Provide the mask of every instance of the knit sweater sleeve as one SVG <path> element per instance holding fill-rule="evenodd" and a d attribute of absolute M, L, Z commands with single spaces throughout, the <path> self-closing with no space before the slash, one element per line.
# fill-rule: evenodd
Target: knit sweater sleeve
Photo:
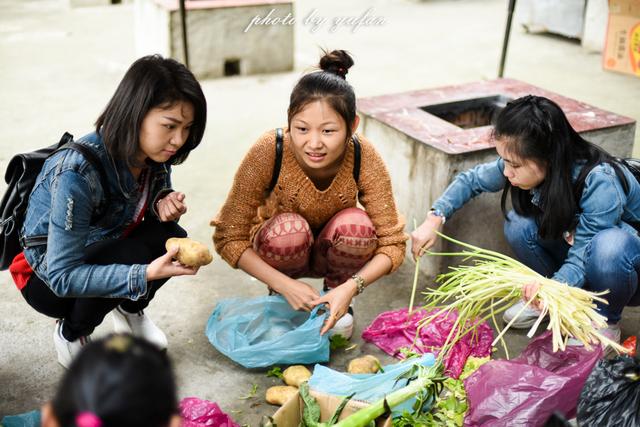
<path fill-rule="evenodd" d="M 392 260 L 392 268 L 390 272 L 396 271 L 405 259 L 405 242 L 409 237 L 404 231 L 404 222 L 398 213 L 393 195 L 391 181 L 386 167 L 381 157 L 372 145 L 363 138 L 360 138 L 362 142 L 362 151 L 361 172 L 358 184 L 359 199 L 373 223 L 378 239 L 378 246 L 375 252 L 387 255 Z"/>
<path fill-rule="evenodd" d="M 250 233 L 258 208 L 265 202 L 265 193 L 271 181 L 275 159 L 275 131 L 269 131 L 261 136 L 245 156 L 236 172 L 231 189 L 224 204 L 215 218 L 209 224 L 216 227 L 213 236 L 215 249 L 225 261 L 235 268 L 243 252 L 251 246 Z"/>

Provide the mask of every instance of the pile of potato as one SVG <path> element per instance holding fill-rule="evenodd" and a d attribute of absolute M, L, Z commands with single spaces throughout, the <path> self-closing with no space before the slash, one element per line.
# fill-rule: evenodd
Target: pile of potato
<path fill-rule="evenodd" d="M 266 400 L 268 403 L 281 406 L 291 398 L 297 394 L 300 384 L 310 379 L 311 373 L 305 366 L 299 365 L 295 365 L 287 368 L 283 373 L 283 379 L 286 385 L 282 385 L 270 387 L 266 392 Z M 348 373 L 353 374 L 367 374 L 376 373 L 380 370 L 381 365 L 378 359 L 371 355 L 367 355 L 351 360 L 348 365 Z"/>
<path fill-rule="evenodd" d="M 284 370 L 283 377 L 286 386 L 273 386 L 266 390 L 266 400 L 268 403 L 281 406 L 285 403 L 298 392 L 298 388 L 302 382 L 308 381 L 311 376 L 311 372 L 304 366 L 300 365 L 293 365 Z"/>

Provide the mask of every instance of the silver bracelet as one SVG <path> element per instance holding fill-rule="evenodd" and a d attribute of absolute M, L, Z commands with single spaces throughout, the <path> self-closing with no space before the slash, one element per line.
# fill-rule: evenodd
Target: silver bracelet
<path fill-rule="evenodd" d="M 361 294 L 364 290 L 366 286 L 366 283 L 364 279 L 360 276 L 356 274 L 355 274 L 350 277 L 353 279 L 357 286 L 357 291 L 356 295 L 357 295 Z"/>

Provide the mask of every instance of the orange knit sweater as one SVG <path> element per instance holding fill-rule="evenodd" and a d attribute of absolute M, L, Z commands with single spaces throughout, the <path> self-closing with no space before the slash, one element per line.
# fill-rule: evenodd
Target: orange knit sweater
<path fill-rule="evenodd" d="M 401 265 L 405 256 L 405 242 L 408 237 L 404 232 L 404 224 L 396 209 L 389 175 L 381 158 L 369 141 L 358 135 L 362 147 L 360 175 L 357 185 L 353 177 L 354 153 L 353 143 L 349 143 L 342 165 L 330 186 L 322 191 L 318 190 L 299 165 L 293 154 L 288 131 L 284 132 L 284 149 L 281 169 L 277 184 L 270 195 L 265 196 L 272 178 L 275 156 L 275 129 L 261 136 L 246 155 L 236 173 L 230 193 L 220 211 L 210 224 L 216 227 L 213 237 L 215 248 L 222 258 L 235 268 L 243 252 L 252 246 L 253 237 L 264 221 L 278 213 L 285 212 L 297 213 L 306 218 L 315 236 L 336 213 L 346 208 L 355 207 L 358 200 L 373 222 L 378 239 L 378 246 L 375 253 L 385 254 L 391 259 L 393 272 Z"/>

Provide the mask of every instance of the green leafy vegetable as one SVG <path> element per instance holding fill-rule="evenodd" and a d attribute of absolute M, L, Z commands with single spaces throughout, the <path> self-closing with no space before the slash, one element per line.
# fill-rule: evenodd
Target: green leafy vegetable
<path fill-rule="evenodd" d="M 330 337 L 330 349 L 333 351 L 339 349 L 347 348 L 350 344 L 350 341 L 346 338 L 339 334 L 337 334 Z"/>
<path fill-rule="evenodd" d="M 257 391 L 258 387 L 258 384 L 253 384 L 251 389 L 247 395 L 239 398 L 239 399 L 244 400 L 250 399 L 256 396 Z"/>
<path fill-rule="evenodd" d="M 353 394 L 343 399 L 338 406 L 329 421 L 325 422 L 320 422 L 320 408 L 317 402 L 309 393 L 308 382 L 304 382 L 300 385 L 299 392 L 304 404 L 302 421 L 299 427 L 329 427 L 335 425 L 348 402 L 353 396 Z"/>
<path fill-rule="evenodd" d="M 269 377 L 275 377 L 280 379 L 284 379 L 284 377 L 283 372 L 281 368 L 277 366 L 274 367 L 267 371 L 266 376 Z"/>

